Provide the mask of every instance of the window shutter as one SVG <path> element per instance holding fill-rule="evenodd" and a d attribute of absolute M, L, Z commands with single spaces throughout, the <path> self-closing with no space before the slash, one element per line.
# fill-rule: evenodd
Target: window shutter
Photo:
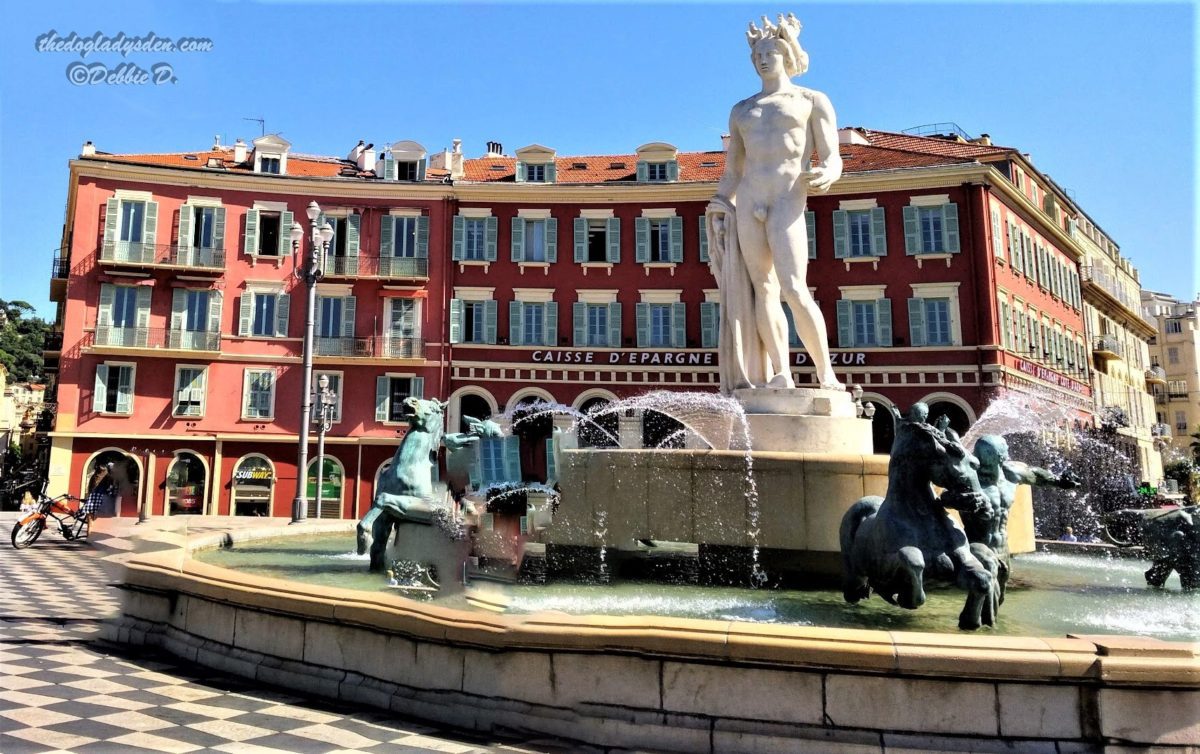
<path fill-rule="evenodd" d="M 116 413 L 128 414 L 132 412 L 133 387 L 132 382 L 133 368 L 126 366 L 117 368 L 118 387 Z"/>
<path fill-rule="evenodd" d="M 876 207 L 871 210 L 872 244 L 872 254 L 877 257 L 882 257 L 887 255 L 887 248 L 885 214 L 884 208 L 880 207 Z"/>
<path fill-rule="evenodd" d="M 991 226 L 993 246 L 993 253 L 996 259 L 1004 259 L 1004 238 L 1000 220 L 1000 214 L 998 209 L 993 208 L 991 211 Z"/>
<path fill-rule="evenodd" d="M 544 345 L 551 346 L 557 345 L 558 341 L 558 306 L 556 302 L 551 301 L 544 304 Z"/>
<path fill-rule="evenodd" d="M 620 231 L 621 222 L 619 218 L 608 218 L 606 223 L 607 247 L 607 259 L 608 263 L 613 264 L 619 263 L 621 254 Z"/>
<path fill-rule="evenodd" d="M 510 245 L 510 249 L 512 253 L 512 261 L 517 262 L 521 262 L 524 257 L 524 217 L 515 217 L 512 220 L 512 236 Z"/>
<path fill-rule="evenodd" d="M 290 294 L 280 294 L 276 295 L 275 313 L 276 317 L 275 328 L 276 337 L 285 337 L 288 335 L 290 311 Z"/>
<path fill-rule="evenodd" d="M 343 338 L 353 338 L 355 334 L 356 296 L 347 296 L 343 298 Z"/>
<path fill-rule="evenodd" d="M 1011 334 L 1009 316 L 1009 307 L 1006 301 L 1001 301 L 1000 305 L 1001 313 L 1001 344 L 1004 349 L 1011 350 L 1012 346 L 1011 341 Z M 995 221 L 992 228 L 996 227 Z"/>
<path fill-rule="evenodd" d="M 556 164 L 552 162 L 545 165 L 545 182 L 550 183 L 556 183 Z"/>
<path fill-rule="evenodd" d="M 952 202 L 942 205 L 943 235 L 945 250 L 950 253 L 958 253 L 961 251 L 957 204 Z"/>
<path fill-rule="evenodd" d="M 390 155 L 384 157 L 384 174 L 383 176 L 385 180 L 397 180 L 397 168 L 395 159 Z"/>
<path fill-rule="evenodd" d="M 1020 261 L 1020 254 L 1019 237 L 1013 223 L 1009 222 L 1006 225 L 1008 236 L 1008 248 L 1010 265 L 1015 269 L 1019 269 Z"/>
<path fill-rule="evenodd" d="M 280 221 L 277 252 L 279 256 L 285 256 L 290 254 L 292 246 L 290 238 L 291 228 L 294 222 L 294 216 L 292 212 L 288 211 L 283 211 L 280 215 Z"/>
<path fill-rule="evenodd" d="M 673 160 L 666 163 L 667 180 L 673 182 L 678 181 L 679 177 L 679 166 L 677 160 Z"/>
<path fill-rule="evenodd" d="M 465 229 L 465 218 L 459 214 L 453 217 L 452 226 L 452 260 L 456 261 L 465 259 L 466 250 L 465 249 L 466 236 Z"/>
<path fill-rule="evenodd" d="M 346 216 L 346 243 L 345 247 L 347 257 L 356 258 L 360 255 L 361 233 L 361 215 L 354 213 Z M 355 267 L 354 272 L 357 272 L 357 261 L 354 262 Z"/>
<path fill-rule="evenodd" d="M 99 303 L 97 313 L 97 328 L 106 327 L 110 327 L 112 323 L 112 309 L 115 297 L 115 289 L 112 284 L 102 283 L 100 287 Z"/>
<path fill-rule="evenodd" d="M 839 339 L 839 347 L 850 347 L 854 346 L 853 337 L 852 301 L 843 299 L 837 301 L 837 316 Z"/>
<path fill-rule="evenodd" d="M 107 390 L 108 368 L 107 364 L 97 364 L 96 369 L 93 399 L 93 411 L 97 413 L 103 412 L 106 404 Z"/>
<path fill-rule="evenodd" d="M 504 478 L 498 481 L 512 481 L 516 482 L 522 480 L 522 472 L 520 460 L 520 438 L 517 436 L 509 436 L 502 438 L 503 446 Z"/>
<path fill-rule="evenodd" d="M 701 214 L 698 219 L 699 227 L 699 260 L 703 263 L 710 262 L 706 215 Z M 809 246 L 809 253 L 810 259 L 814 258 L 815 248 L 812 236 L 810 231 Z M 806 220 L 808 215 L 812 213 L 806 213 Z"/>
<path fill-rule="evenodd" d="M 193 227 L 194 209 L 191 205 L 184 204 L 180 208 L 177 246 L 181 248 L 191 248 L 193 239 Z"/>
<path fill-rule="evenodd" d="M 243 248 L 243 254 L 250 256 L 258 254 L 259 214 L 259 210 L 251 209 L 246 211 L 246 229 Z"/>
<path fill-rule="evenodd" d="M 514 180 L 517 182 L 526 182 L 527 176 L 526 164 L 518 160 L 515 165 L 515 175 Z"/>
<path fill-rule="evenodd" d="M 484 301 L 484 342 L 490 344 L 496 344 L 497 340 L 497 302 L 494 300 Z"/>
<path fill-rule="evenodd" d="M 650 341 L 650 304 L 643 302 L 637 302 L 635 306 L 636 334 L 636 343 L 638 348 L 644 348 L 648 346 Z"/>
<path fill-rule="evenodd" d="M 635 259 L 636 263 L 643 264 L 649 262 L 649 247 L 650 219 L 643 217 L 635 218 Z"/>
<path fill-rule="evenodd" d="M 916 255 L 922 253 L 919 216 L 918 208 L 914 206 L 905 206 L 903 209 L 903 221 L 905 237 L 906 255 Z"/>
<path fill-rule="evenodd" d="M 717 348 L 717 337 L 719 317 L 718 303 L 706 301 L 700 303 L 701 335 L 701 348 Z"/>
<path fill-rule="evenodd" d="M 672 344 L 674 348 L 685 348 L 687 344 L 686 341 L 686 302 L 676 302 L 672 304 Z"/>
<path fill-rule="evenodd" d="M 417 161 L 416 170 L 416 181 L 424 181 L 426 176 L 427 164 L 427 158 L 423 158 Z"/>
<path fill-rule="evenodd" d="M 521 301 L 510 301 L 509 308 L 509 323 L 510 327 L 509 342 L 510 345 L 524 345 L 523 328 L 523 305 Z"/>
<path fill-rule="evenodd" d="M 910 345 L 915 346 L 924 346 L 926 343 L 926 339 L 924 319 L 924 298 L 908 298 L 908 308 L 910 332 Z"/>
<path fill-rule="evenodd" d="M 892 308 L 890 299 L 886 298 L 876 300 L 876 332 L 877 344 L 882 347 L 891 347 L 893 343 Z"/>
<path fill-rule="evenodd" d="M 485 261 L 493 262 L 497 260 L 498 234 L 498 218 L 494 217 L 487 217 L 485 224 Z"/>
<path fill-rule="evenodd" d="M 608 304 L 609 330 L 609 347 L 616 348 L 622 346 L 621 304 L 618 302 L 612 302 Z"/>
<path fill-rule="evenodd" d="M 460 299 L 451 299 L 450 304 L 449 343 L 453 344 L 462 342 L 463 306 L 463 301 Z"/>
<path fill-rule="evenodd" d="M 573 228 L 574 262 L 579 264 L 587 262 L 588 219 L 581 217 L 573 219 Z"/>
<path fill-rule="evenodd" d="M 213 249 L 224 250 L 226 210 L 224 207 L 217 207 L 214 211 Z"/>
<path fill-rule="evenodd" d="M 558 232 L 558 222 L 556 218 L 548 218 L 546 222 L 545 232 L 546 256 L 547 263 L 553 264 L 557 262 Z"/>
<path fill-rule="evenodd" d="M 417 233 L 415 254 L 415 258 L 428 259 L 429 236 L 429 216 L 422 215 L 416 219 L 417 227 Z"/>
<path fill-rule="evenodd" d="M 573 344 L 576 348 L 586 346 L 587 340 L 587 307 L 586 303 L 576 301 L 573 305 Z"/>
<path fill-rule="evenodd" d="M 223 298 L 222 292 L 217 290 L 209 291 L 208 301 L 207 324 L 207 332 L 214 337 L 208 339 L 210 344 L 214 342 L 219 343 L 220 334 L 222 330 L 221 325 L 221 317 Z"/>
<path fill-rule="evenodd" d="M 834 244 L 835 259 L 843 259 L 850 256 L 849 249 L 848 217 L 849 213 L 843 210 L 836 210 L 833 212 Z"/>
<path fill-rule="evenodd" d="M 805 221 L 807 244 L 808 259 L 812 260 L 817 258 L 817 250 L 815 220 L 815 212 L 811 211 L 805 211 Z M 705 236 L 702 216 L 702 238 Z"/>
<path fill-rule="evenodd" d="M 375 420 L 380 422 L 387 421 L 389 413 L 389 407 L 388 405 L 390 381 L 387 376 L 378 376 L 376 382 L 375 405 Z"/>
<path fill-rule="evenodd" d="M 424 386 L 425 378 L 420 376 L 410 378 L 410 396 L 420 399 L 424 399 Z"/>
<path fill-rule="evenodd" d="M 157 224 L 158 202 L 148 201 L 145 204 L 145 209 L 142 242 L 147 252 L 143 254 L 142 260 L 151 261 L 154 259 L 154 247 L 156 243 Z"/>
<path fill-rule="evenodd" d="M 106 200 L 106 211 L 105 216 L 103 249 L 102 258 L 111 259 L 114 253 L 119 226 L 120 215 L 119 200 L 114 198 Z"/>
<path fill-rule="evenodd" d="M 648 182 L 648 164 L 644 161 L 638 161 L 636 164 L 636 181 L 640 183 Z"/>
<path fill-rule="evenodd" d="M 683 239 L 682 218 L 677 216 L 670 218 L 670 258 L 673 263 L 682 263 L 683 259 Z"/>
<path fill-rule="evenodd" d="M 148 343 L 150 310 L 152 289 L 147 286 L 139 286 L 137 291 L 136 342 L 136 346 L 145 347 Z"/>
<path fill-rule="evenodd" d="M 380 258 L 392 258 L 395 254 L 395 218 L 389 215 L 385 215 L 381 217 L 380 242 Z M 461 218 L 456 216 L 454 221 L 456 244 L 459 238 L 459 230 Z M 457 244 L 454 253 L 454 259 L 460 259 L 463 257 L 457 255 L 459 251 Z"/>
<path fill-rule="evenodd" d="M 556 481 L 557 477 L 556 460 L 554 451 L 556 439 L 554 434 L 546 439 L 545 446 L 545 452 L 546 484 L 551 485 Z"/>

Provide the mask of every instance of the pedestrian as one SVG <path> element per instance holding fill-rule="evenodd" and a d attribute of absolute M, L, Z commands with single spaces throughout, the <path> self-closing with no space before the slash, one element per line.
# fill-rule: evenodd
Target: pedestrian
<path fill-rule="evenodd" d="M 1059 539 L 1059 541 L 1068 542 L 1078 542 L 1078 539 L 1073 532 L 1073 528 L 1070 526 L 1066 526 L 1062 535 Z"/>
<path fill-rule="evenodd" d="M 80 509 L 80 514 L 85 516 L 90 524 L 95 518 L 97 513 L 114 496 L 114 484 L 110 474 L 114 463 L 110 462 L 98 465 L 88 484 L 87 494 Z"/>

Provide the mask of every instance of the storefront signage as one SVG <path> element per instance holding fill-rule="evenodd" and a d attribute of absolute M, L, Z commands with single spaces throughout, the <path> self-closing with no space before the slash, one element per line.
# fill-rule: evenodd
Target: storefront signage
<path fill-rule="evenodd" d="M 531 360 L 536 363 L 551 363 L 593 365 L 622 365 L 633 366 L 654 365 L 677 366 L 717 366 L 718 362 L 716 351 L 667 351 L 645 350 L 597 351 L 567 349 L 569 350 L 536 350 L 531 352 Z M 866 352 L 835 352 L 830 354 L 833 365 L 866 365 Z M 807 352 L 797 351 L 792 354 L 794 366 L 804 366 L 810 362 Z"/>
<path fill-rule="evenodd" d="M 233 473 L 233 480 L 238 483 L 246 483 L 269 484 L 273 481 L 271 468 L 264 463 L 261 467 L 246 461 Z"/>
<path fill-rule="evenodd" d="M 1033 376 L 1040 380 L 1065 388 L 1072 391 L 1085 394 L 1089 390 L 1088 386 L 1080 382 L 1062 375 L 1043 366 L 1024 360 L 1016 359 L 1016 368 L 1023 373 Z"/>

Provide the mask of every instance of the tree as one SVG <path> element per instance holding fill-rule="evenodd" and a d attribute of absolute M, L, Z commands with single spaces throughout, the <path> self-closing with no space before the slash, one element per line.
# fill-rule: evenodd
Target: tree
<path fill-rule="evenodd" d="M 35 315 L 35 309 L 25 301 L 6 301 L 0 298 L 0 362 L 8 371 L 10 380 L 14 382 L 44 381 L 42 354 L 47 333 L 51 330 L 51 325 Z"/>

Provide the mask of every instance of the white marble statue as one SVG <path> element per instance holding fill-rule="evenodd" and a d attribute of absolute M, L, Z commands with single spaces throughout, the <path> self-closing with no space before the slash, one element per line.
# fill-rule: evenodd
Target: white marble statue
<path fill-rule="evenodd" d="M 787 327 L 780 299 L 790 308 L 798 334 L 817 371 L 819 386 L 828 389 L 843 390 L 832 369 L 824 317 L 805 284 L 808 257 L 805 212 L 808 192 L 824 193 L 842 174 L 834 110 L 825 94 L 795 85 L 790 79 L 807 71 L 808 57 L 797 40 L 802 24 L 791 14 L 772 25 L 764 16 L 762 30 L 751 23 L 747 36 L 755 69 L 762 80 L 761 91 L 735 105 L 731 110 L 726 168 L 706 213 L 711 263 L 721 294 L 719 349 L 722 394 L 749 387 L 795 388 L 789 367 Z M 815 148 L 820 164 L 810 163 Z"/>

